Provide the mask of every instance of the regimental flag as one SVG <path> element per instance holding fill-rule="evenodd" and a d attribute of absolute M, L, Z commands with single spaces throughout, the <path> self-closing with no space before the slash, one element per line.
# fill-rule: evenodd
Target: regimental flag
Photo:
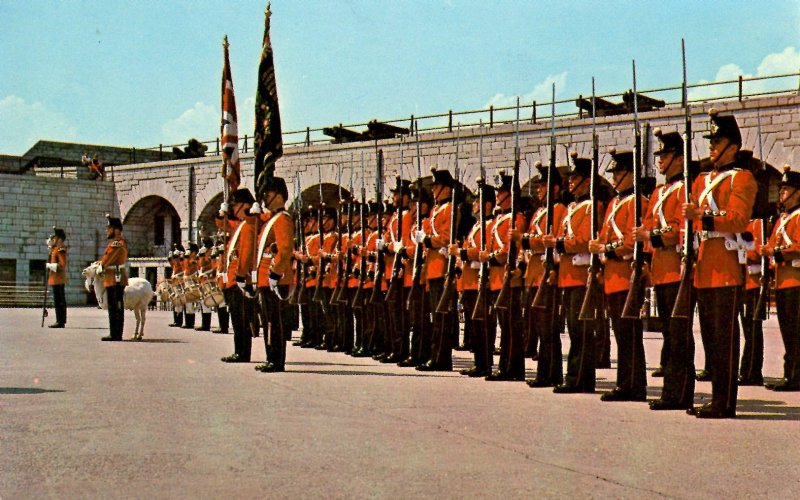
<path fill-rule="evenodd" d="M 255 188 L 258 197 L 262 195 L 266 180 L 274 175 L 275 163 L 283 154 L 281 126 L 272 48 L 269 35 L 271 11 L 269 3 L 265 15 L 265 26 L 260 64 L 259 65 L 257 90 L 255 102 L 255 128 L 254 132 L 255 164 L 254 170 Z"/>
<path fill-rule="evenodd" d="M 221 93 L 222 99 L 221 135 L 222 153 L 224 159 L 223 170 L 223 175 L 229 186 L 229 192 L 233 192 L 239 187 L 241 179 L 239 150 L 238 143 L 238 129 L 235 99 L 229 60 L 227 35 L 224 41 L 224 62 Z"/>

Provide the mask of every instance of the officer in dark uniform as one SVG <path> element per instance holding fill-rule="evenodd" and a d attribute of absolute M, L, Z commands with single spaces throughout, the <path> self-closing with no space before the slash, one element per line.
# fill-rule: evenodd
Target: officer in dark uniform
<path fill-rule="evenodd" d="M 710 159 L 713 169 L 694 180 L 692 191 L 694 202 L 683 205 L 683 216 L 694 222 L 700 241 L 694 273 L 694 285 L 697 299 L 700 327 L 710 342 L 707 351 L 711 358 L 712 375 L 712 402 L 687 411 L 699 418 L 733 418 L 736 414 L 740 334 L 738 320 L 744 285 L 743 265 L 746 261 L 746 251 L 741 235 L 747 228 L 758 190 L 757 184 L 751 172 L 740 168 L 737 159 L 742 143 L 741 135 L 734 115 L 719 115 L 713 108 L 709 112 L 711 120 L 711 132 L 703 137 L 710 139 Z"/>
<path fill-rule="evenodd" d="M 102 275 L 107 297 L 110 334 L 102 338 L 103 341 L 121 341 L 124 327 L 124 291 L 128 280 L 125 265 L 127 261 L 128 253 L 127 244 L 122 235 L 123 226 L 121 220 L 107 214 L 106 236 L 109 242 L 100 261 L 100 271 Z"/>
<path fill-rule="evenodd" d="M 65 286 L 67 279 L 67 248 L 65 244 L 66 236 L 65 230 L 54 226 L 53 229 L 54 233 L 50 238 L 50 252 L 46 269 L 48 273 L 48 285 L 52 287 L 54 304 L 56 315 L 56 322 L 48 326 L 51 328 L 64 328 L 67 320 L 67 307 L 65 295 Z"/>

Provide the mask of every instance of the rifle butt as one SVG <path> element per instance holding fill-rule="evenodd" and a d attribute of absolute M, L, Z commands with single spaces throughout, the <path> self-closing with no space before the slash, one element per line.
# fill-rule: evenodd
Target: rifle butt
<path fill-rule="evenodd" d="M 488 292 L 486 285 L 480 286 L 474 309 L 471 315 L 471 319 L 474 321 L 484 321 L 487 319 L 488 311 L 488 302 L 486 297 Z"/>
<path fill-rule="evenodd" d="M 453 304 L 454 300 L 455 288 L 452 277 L 448 276 L 445 282 L 442 294 L 436 308 L 436 313 L 442 314 L 446 314 L 454 310 Z"/>
<path fill-rule="evenodd" d="M 495 309 L 506 310 L 510 309 L 511 303 L 511 294 L 510 277 L 507 275 L 503 283 L 502 287 L 494 304 L 493 305 Z"/>
<path fill-rule="evenodd" d="M 596 277 L 592 274 L 589 279 L 586 292 L 579 314 L 579 320 L 584 321 L 588 321 L 595 320 L 598 316 L 598 311 L 602 308 L 599 298 L 600 289 L 599 288 L 599 283 Z"/>
<path fill-rule="evenodd" d="M 689 275 L 688 277 L 685 268 L 682 273 L 681 279 L 674 306 L 671 315 L 672 318 L 683 319 L 689 319 L 691 315 L 691 293 L 692 285 Z"/>
<path fill-rule="evenodd" d="M 621 318 L 626 319 L 640 319 L 641 307 L 643 300 L 643 293 L 641 279 L 633 279 L 629 290 L 626 299 L 621 315 Z"/>

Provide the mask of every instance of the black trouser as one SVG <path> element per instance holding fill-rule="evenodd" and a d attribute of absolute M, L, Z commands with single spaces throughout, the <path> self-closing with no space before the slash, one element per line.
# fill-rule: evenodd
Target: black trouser
<path fill-rule="evenodd" d="M 627 394 L 635 396 L 645 396 L 647 383 L 646 374 L 646 364 L 643 341 L 643 327 L 640 319 L 621 318 L 628 292 L 627 290 L 606 295 L 608 316 L 611 320 L 617 346 L 617 389 Z"/>
<path fill-rule="evenodd" d="M 517 379 L 525 379 L 525 349 L 524 328 L 521 299 L 523 289 L 519 287 L 509 289 L 510 301 L 507 308 L 496 308 L 497 318 L 501 333 L 500 350 L 500 356 L 498 364 L 498 372 L 502 375 Z M 495 302 L 500 292 L 494 292 Z"/>
<path fill-rule="evenodd" d="M 712 373 L 712 411 L 735 415 L 738 389 L 737 381 L 740 341 L 738 318 L 742 292 L 741 287 L 733 287 L 705 288 L 696 289 L 701 333 L 705 331 L 710 342 L 706 350 L 711 356 L 710 365 Z"/>
<path fill-rule="evenodd" d="M 800 384 L 800 287 L 776 289 L 776 301 L 778 320 L 782 338 L 785 347 L 784 366 L 784 376 L 789 384 Z"/>
<path fill-rule="evenodd" d="M 445 278 L 428 279 L 429 292 L 428 293 L 429 305 L 433 318 L 433 325 L 431 341 L 431 354 L 430 359 L 431 363 L 441 369 L 452 369 L 453 327 L 458 324 L 458 319 L 456 313 L 452 310 L 445 313 L 440 313 L 436 312 L 440 300 L 444 289 L 444 284 Z"/>
<path fill-rule="evenodd" d="M 259 287 L 260 304 L 262 313 L 266 320 L 263 326 L 263 333 L 267 363 L 280 368 L 285 367 L 286 349 L 286 342 L 290 340 L 292 332 L 291 325 L 292 319 L 288 309 L 291 305 L 279 298 L 277 294 L 268 287 Z M 278 291 L 283 298 L 289 295 L 289 285 L 278 285 Z"/>
<path fill-rule="evenodd" d="M 585 286 L 562 288 L 563 305 L 570 342 L 567 364 L 567 371 L 565 379 L 565 385 L 579 388 L 585 391 L 595 391 L 596 377 L 594 327 L 594 321 L 580 321 L 579 315 L 586 290 Z"/>
<path fill-rule="evenodd" d="M 330 304 L 330 299 L 333 293 L 334 289 L 328 288 L 322 288 L 323 301 L 319 303 L 322 313 L 321 334 L 320 343 L 325 346 L 328 350 L 332 349 L 336 343 L 337 313 L 337 308 Z"/>
<path fill-rule="evenodd" d="M 52 285 L 54 306 L 56 315 L 56 323 L 60 325 L 65 325 L 67 320 L 67 305 L 65 295 L 65 284 L 60 284 L 58 285 Z"/>
<path fill-rule="evenodd" d="M 465 321 L 471 321 L 471 345 L 474 356 L 474 371 L 484 372 L 492 369 L 494 357 L 494 343 L 497 325 L 497 317 L 492 302 L 494 295 L 488 291 L 484 301 L 484 310 L 481 315 L 485 319 L 471 320 L 472 315 L 475 310 L 479 290 L 465 290 L 462 294 L 462 301 L 464 309 Z"/>
<path fill-rule="evenodd" d="M 680 282 L 655 285 L 658 314 L 662 321 L 665 342 L 669 342 L 668 356 L 666 358 L 666 363 L 662 365 L 664 372 L 664 377 L 661 400 L 688 406 L 693 403 L 695 383 L 695 368 L 694 361 L 695 347 L 692 326 L 692 319 L 694 315 L 694 301 L 690 309 L 689 318 L 676 318 L 671 315 L 677 298 Z M 662 359 L 664 350 L 662 348 Z"/>
<path fill-rule="evenodd" d="M 680 282 L 674 282 L 674 283 L 655 285 L 654 288 L 656 303 L 656 310 L 662 326 L 661 331 L 663 339 L 662 348 L 660 352 L 659 365 L 664 370 L 669 362 L 671 346 L 669 323 L 674 305 L 675 299 Z"/>
<path fill-rule="evenodd" d="M 755 308 L 756 310 L 759 294 L 759 287 L 744 291 L 742 314 L 742 329 L 744 340 L 743 350 L 741 359 L 740 376 L 745 381 L 763 381 L 762 368 L 763 370 L 764 352 L 763 321 L 756 319 Z"/>
<path fill-rule="evenodd" d="M 388 316 L 388 308 L 385 299 L 385 292 L 381 291 L 376 295 L 377 302 L 368 304 L 372 312 L 373 322 L 372 320 L 373 331 L 370 348 L 371 352 L 376 355 L 381 355 L 388 356 L 391 352 L 393 332 L 393 325 Z"/>
<path fill-rule="evenodd" d="M 400 361 L 405 360 L 409 355 L 409 338 L 411 323 L 407 315 L 406 306 L 406 299 L 410 288 L 401 287 L 397 294 L 397 302 L 391 303 L 387 303 L 389 319 L 392 325 L 391 353 Z"/>
<path fill-rule="evenodd" d="M 179 327 L 183 325 L 183 311 L 178 311 L 174 308 L 177 307 L 173 305 L 173 325 Z M 177 306 L 180 307 L 184 307 L 182 306 Z"/>
<path fill-rule="evenodd" d="M 530 305 L 539 287 L 526 287 L 523 292 L 522 297 L 522 304 L 524 320 L 525 334 L 525 356 L 534 358 L 538 356 L 539 344 L 540 343 L 539 332 L 536 327 L 536 320 Z"/>
<path fill-rule="evenodd" d="M 109 326 L 110 330 L 110 337 L 115 340 L 122 340 L 124 324 L 124 286 L 120 285 L 115 285 L 106 288 L 108 305 Z"/>
<path fill-rule="evenodd" d="M 218 308 L 217 312 L 220 332 L 227 334 L 229 330 L 229 312 L 227 304 L 228 304 L 230 295 L 231 295 L 230 289 L 225 289 L 223 292 L 224 298 L 225 296 L 226 305 Z"/>
<path fill-rule="evenodd" d="M 538 354 L 538 361 L 536 379 L 549 385 L 560 385 L 563 381 L 562 345 L 561 340 L 561 320 L 558 313 L 561 299 L 561 295 L 557 289 L 551 287 L 551 295 L 548 299 L 544 308 L 535 308 L 529 305 L 527 312 L 532 323 L 532 327 L 540 343 Z M 532 287 L 530 293 L 532 298 L 536 293 L 537 287 Z"/>
<path fill-rule="evenodd" d="M 367 334 L 366 321 L 366 309 L 364 306 L 363 299 L 364 291 L 358 293 L 359 289 L 356 287 L 351 289 L 351 294 L 349 297 L 349 302 L 351 305 L 353 311 L 354 323 L 354 343 L 353 352 L 360 351 L 366 348 L 365 339 Z M 356 306 L 352 306 L 356 301 L 360 303 Z"/>
<path fill-rule="evenodd" d="M 251 357 L 252 339 L 252 333 L 250 329 L 248 315 L 252 308 L 248 304 L 253 301 L 247 299 L 239 288 L 237 286 L 229 288 L 229 295 L 226 299 L 233 328 L 234 342 L 234 351 L 241 361 L 249 361 Z"/>
<path fill-rule="evenodd" d="M 350 290 L 346 287 L 341 290 L 341 301 L 336 305 L 337 311 L 337 339 L 336 344 L 342 352 L 350 353 L 353 349 L 354 331 L 354 314 L 349 302 L 350 298 Z"/>
<path fill-rule="evenodd" d="M 431 343 L 432 327 L 429 303 L 425 296 L 425 292 L 421 286 L 416 296 L 411 297 L 410 309 L 408 313 L 412 323 L 411 352 L 410 356 L 416 364 L 421 364 L 427 362 L 431 357 Z"/>
<path fill-rule="evenodd" d="M 610 353 L 611 349 L 610 332 L 611 328 L 609 318 L 605 317 L 600 321 L 594 324 L 594 333 L 595 339 L 594 344 L 597 368 L 610 368 Z M 603 310 L 607 310 L 607 296 L 604 294 L 600 294 L 601 296 Z"/>

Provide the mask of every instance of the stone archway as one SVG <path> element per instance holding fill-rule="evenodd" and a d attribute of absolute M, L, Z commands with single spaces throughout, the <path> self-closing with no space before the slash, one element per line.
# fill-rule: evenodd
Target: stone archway
<path fill-rule="evenodd" d="M 197 241 L 200 242 L 202 237 L 212 237 L 217 233 L 217 229 L 215 220 L 221 204 L 223 200 L 223 192 L 218 192 L 217 194 L 208 200 L 200 211 L 196 220 L 197 234 Z"/>
<path fill-rule="evenodd" d="M 129 249 L 129 257 L 165 257 L 173 242 L 181 242 L 181 219 L 179 213 L 169 201 L 157 195 L 150 195 L 138 201 L 127 210 L 124 220 L 124 230 Z"/>

